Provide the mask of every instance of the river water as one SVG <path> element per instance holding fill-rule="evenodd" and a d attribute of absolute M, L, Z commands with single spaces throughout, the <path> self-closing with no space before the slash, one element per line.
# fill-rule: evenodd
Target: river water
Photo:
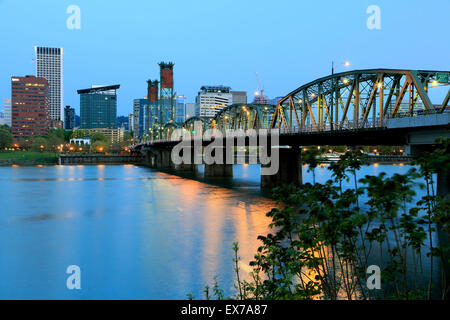
<path fill-rule="evenodd" d="M 277 205 L 259 192 L 260 168 L 256 165 L 235 166 L 233 183 L 225 179 L 212 184 L 180 177 L 146 168 L 130 165 L 100 166 L 0 167 L 0 299 L 185 299 L 188 292 L 201 299 L 204 285 L 211 284 L 215 276 L 227 295 L 233 292 L 233 242 L 239 242 L 243 270 L 259 245 L 258 235 L 267 234 L 270 221 L 264 214 Z M 389 174 L 406 172 L 411 167 L 401 164 L 375 164 L 361 169 L 358 174 L 362 177 L 367 174 L 376 175 L 383 171 Z M 66 268 L 71 265 L 78 265 L 81 271 L 81 290 L 68 290 L 66 286 Z M 318 182 L 325 182 L 330 176 L 326 167 L 318 167 L 316 177 Z M 303 181 L 312 181 L 312 176 L 303 166 Z M 418 189 L 419 196 L 424 192 Z"/>

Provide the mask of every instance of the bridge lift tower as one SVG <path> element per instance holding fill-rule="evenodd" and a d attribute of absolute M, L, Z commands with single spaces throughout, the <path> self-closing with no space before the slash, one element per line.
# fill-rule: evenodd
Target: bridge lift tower
<path fill-rule="evenodd" d="M 148 84 L 147 91 L 147 104 L 146 108 L 145 127 L 147 130 L 146 134 L 151 132 L 157 121 L 159 112 L 158 107 L 159 107 L 158 102 L 158 93 L 159 81 L 157 80 L 151 81 L 153 80 L 148 80 L 147 83 Z"/>
<path fill-rule="evenodd" d="M 174 65 L 172 62 L 161 62 L 158 64 L 160 67 L 160 86 L 159 121 L 160 125 L 164 125 L 166 123 L 174 120 L 175 111 L 174 100 L 175 100 L 174 91 L 173 69 Z"/>

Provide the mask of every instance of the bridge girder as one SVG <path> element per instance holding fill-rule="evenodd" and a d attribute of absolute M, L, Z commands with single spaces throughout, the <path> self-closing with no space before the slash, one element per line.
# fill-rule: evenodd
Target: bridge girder
<path fill-rule="evenodd" d="M 353 129 L 381 126 L 386 119 L 404 116 L 413 116 L 421 114 L 443 112 L 449 103 L 450 95 L 450 89 L 442 102 L 437 106 L 433 105 L 429 96 L 429 89 L 436 86 L 442 86 L 450 84 L 435 85 L 437 74 L 442 71 L 407 70 L 385 69 L 370 69 L 368 70 L 356 70 L 334 74 L 313 81 L 298 88 L 287 95 L 278 102 L 270 127 L 286 130 L 307 131 L 315 131 Z"/>
<path fill-rule="evenodd" d="M 240 129 L 244 130 L 253 129 L 266 129 L 270 128 L 271 120 L 275 111 L 275 106 L 271 105 L 247 104 L 234 104 L 223 109 L 215 115 L 211 122 L 211 127 L 220 131 L 225 135 L 227 130 L 236 130 Z"/>
<path fill-rule="evenodd" d="M 192 135 L 196 134 L 200 134 L 202 133 L 210 127 L 210 122 L 211 122 L 210 118 L 204 117 L 195 116 L 186 120 L 181 126 L 182 129 Z M 202 131 L 201 133 L 199 132 L 195 132 L 196 127 L 194 127 L 200 123 L 200 127 Z"/>
<path fill-rule="evenodd" d="M 443 101 L 437 105 L 432 104 L 429 94 L 429 90 L 434 87 L 450 85 L 450 83 L 437 84 L 437 74 L 441 72 L 450 73 L 449 71 L 405 70 L 394 69 L 369 69 L 365 70 L 356 70 L 339 73 L 320 78 L 299 87 L 281 99 L 276 105 L 236 104 L 224 108 L 213 117 L 191 117 L 182 124 L 171 122 L 165 124 L 162 129 L 161 139 L 170 139 L 173 130 L 180 128 L 192 135 L 202 134 L 206 130 L 212 128 L 219 129 L 224 135 L 228 129 L 278 129 L 282 132 L 296 131 L 300 132 L 339 130 L 382 127 L 387 119 L 406 116 L 411 117 L 417 115 L 444 112 L 449 104 L 450 96 L 450 90 L 446 91 Z"/>
<path fill-rule="evenodd" d="M 181 128 L 181 125 L 172 121 L 167 123 L 163 126 L 161 137 L 162 135 L 162 139 L 170 139 L 174 130 Z"/>

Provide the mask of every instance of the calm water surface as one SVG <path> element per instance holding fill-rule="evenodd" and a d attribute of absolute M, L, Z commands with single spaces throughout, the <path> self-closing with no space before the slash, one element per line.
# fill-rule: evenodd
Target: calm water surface
<path fill-rule="evenodd" d="M 205 284 L 211 284 L 215 276 L 228 295 L 233 292 L 232 242 L 239 241 L 240 255 L 247 264 L 260 244 L 256 237 L 267 233 L 270 220 L 264 215 L 276 204 L 259 193 L 259 166 L 245 166 L 235 166 L 233 184 L 222 180 L 221 187 L 135 166 L 60 166 L 38 167 L 0 167 L 0 299 L 185 299 L 188 292 L 200 298 Z M 66 285 L 66 268 L 70 265 L 80 265 L 82 275 L 81 290 L 67 290 Z M 411 167 L 400 165 L 372 165 L 361 170 L 359 174 L 404 173 Z M 318 183 L 329 179 L 329 171 L 323 166 L 317 172 Z M 303 167 L 304 181 L 311 181 L 311 175 Z"/>

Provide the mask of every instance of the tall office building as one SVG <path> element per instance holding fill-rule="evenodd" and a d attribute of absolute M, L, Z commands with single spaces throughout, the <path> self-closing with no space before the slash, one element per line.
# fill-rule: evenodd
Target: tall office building
<path fill-rule="evenodd" d="M 11 99 L 5 98 L 4 100 L 3 119 L 4 124 L 5 124 L 11 127 L 12 123 L 11 103 Z"/>
<path fill-rule="evenodd" d="M 228 106 L 232 104 L 232 95 L 230 92 L 231 87 L 221 86 L 204 86 L 199 90 L 201 90 L 196 98 L 196 102 L 198 107 L 198 115 L 202 117 L 214 117 L 219 111 Z"/>
<path fill-rule="evenodd" d="M 11 127 L 13 136 L 18 137 L 43 136 L 48 135 L 49 129 L 50 90 L 48 81 L 44 78 L 40 78 L 33 76 L 18 77 L 12 76 L 11 81 L 12 125 Z"/>
<path fill-rule="evenodd" d="M 186 120 L 192 117 L 196 116 L 196 104 L 194 103 L 186 103 Z"/>
<path fill-rule="evenodd" d="M 182 95 L 178 95 L 176 98 L 175 111 L 175 117 L 174 121 L 177 123 L 183 123 L 186 119 L 186 97 Z"/>
<path fill-rule="evenodd" d="M 134 113 L 130 114 L 129 113 L 128 120 L 128 131 L 130 132 L 134 131 Z"/>
<path fill-rule="evenodd" d="M 36 76 L 46 78 L 50 87 L 50 119 L 52 123 L 56 123 L 59 121 L 63 121 L 64 117 L 64 112 L 63 108 L 64 104 L 64 86 L 63 63 L 63 48 L 52 48 L 35 46 Z"/>
<path fill-rule="evenodd" d="M 92 86 L 92 88 L 79 90 L 77 91 L 80 96 L 80 106 L 81 128 L 84 129 L 93 129 L 102 128 L 117 129 L 117 97 L 116 90 L 120 88 L 120 85 L 113 85 L 111 86 Z"/>
<path fill-rule="evenodd" d="M 133 133 L 135 138 L 142 137 L 145 133 L 148 128 L 145 128 L 145 112 L 148 101 L 147 99 L 134 99 L 133 102 L 133 112 L 134 116 L 133 123 L 134 130 Z"/>
<path fill-rule="evenodd" d="M 81 119 L 79 115 L 75 114 L 75 127 L 78 128 L 81 126 Z"/>
<path fill-rule="evenodd" d="M 245 91 L 230 91 L 230 92 L 232 95 L 232 104 L 247 104 L 247 92 Z"/>
<path fill-rule="evenodd" d="M 64 110 L 64 129 L 67 130 L 73 130 L 75 126 L 75 109 L 70 107 L 71 106 L 66 106 Z"/>

